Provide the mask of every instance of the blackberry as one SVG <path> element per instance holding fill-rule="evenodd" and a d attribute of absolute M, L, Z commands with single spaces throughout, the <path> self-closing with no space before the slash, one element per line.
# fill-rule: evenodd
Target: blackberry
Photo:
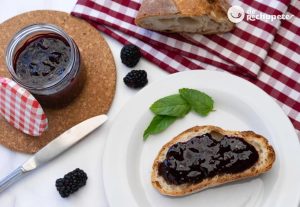
<path fill-rule="evenodd" d="M 87 180 L 87 174 L 82 170 L 78 168 L 68 173 L 62 178 L 57 179 L 56 182 L 56 187 L 59 193 L 63 198 L 67 197 L 71 194 L 75 192 L 81 187 L 85 185 Z"/>
<path fill-rule="evenodd" d="M 137 46 L 130 44 L 124 46 L 121 51 L 121 57 L 122 63 L 131 68 L 132 67 L 136 66 L 139 61 L 141 57 L 141 53 L 139 48 Z"/>
<path fill-rule="evenodd" d="M 146 71 L 142 70 L 133 70 L 127 74 L 124 78 L 123 80 L 125 84 L 129 87 L 134 88 L 141 88 L 145 86 L 148 82 L 147 75 Z"/>

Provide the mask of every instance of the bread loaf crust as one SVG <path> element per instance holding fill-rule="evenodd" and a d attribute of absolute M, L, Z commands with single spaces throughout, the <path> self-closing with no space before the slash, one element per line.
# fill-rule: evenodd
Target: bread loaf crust
<path fill-rule="evenodd" d="M 183 132 L 162 147 L 153 164 L 151 178 L 153 187 L 157 189 L 161 194 L 171 196 L 182 196 L 190 194 L 212 187 L 231 182 L 247 178 L 256 176 L 266 172 L 270 170 L 275 160 L 275 152 L 272 146 L 268 142 L 266 138 L 251 131 L 233 131 L 225 130 L 219 127 L 213 126 L 196 126 Z M 248 143 L 254 146 L 257 151 L 259 155 L 259 160 L 250 168 L 244 171 L 239 173 L 218 175 L 211 178 L 207 178 L 198 183 L 194 184 L 169 185 L 162 176 L 158 175 L 158 169 L 159 163 L 164 160 L 168 151 L 170 147 L 176 143 L 181 142 L 185 142 L 194 137 L 202 135 L 208 133 L 215 133 L 232 137 L 237 137 L 241 138 Z"/>
<path fill-rule="evenodd" d="M 231 22 L 230 22 L 227 16 L 229 5 L 226 0 L 144 0 L 140 8 L 135 21 L 137 25 L 148 29 L 166 32 L 193 32 L 205 34 L 223 33 L 232 30 L 235 25 Z M 186 24 L 191 24 L 188 28 Z"/>
<path fill-rule="evenodd" d="M 140 19 L 146 17 L 156 16 L 171 15 L 175 15 L 179 13 L 178 9 L 176 6 L 176 5 L 173 0 L 144 0 L 140 8 L 136 18 L 136 22 Z"/>

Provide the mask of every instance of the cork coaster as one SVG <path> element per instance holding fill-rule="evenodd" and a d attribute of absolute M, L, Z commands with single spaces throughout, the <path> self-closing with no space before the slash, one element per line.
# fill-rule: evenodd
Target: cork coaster
<path fill-rule="evenodd" d="M 115 93 L 116 73 L 114 60 L 112 54 L 108 45 L 99 32 L 87 23 L 68 14 L 63 12 L 51 11 L 34 11 L 19 15 L 8 20 L 0 25 L 0 76 L 5 77 L 10 77 L 6 68 L 5 57 L 5 53 L 7 45 L 16 32 L 28 25 L 38 23 L 49 23 L 54 24 L 60 27 L 70 35 L 74 40 L 79 48 L 81 54 L 81 58 L 84 64 L 84 70 L 86 74 L 86 79 L 84 87 L 80 94 L 71 104 L 64 108 L 60 109 L 44 109 L 49 121 L 49 129 L 39 137 L 31 137 L 24 134 L 10 125 L 2 118 L 0 118 L 0 144 L 12 150 L 27 153 L 35 153 L 52 140 L 65 131 L 75 125 L 91 117 L 105 113 L 107 113 L 110 107 Z"/>

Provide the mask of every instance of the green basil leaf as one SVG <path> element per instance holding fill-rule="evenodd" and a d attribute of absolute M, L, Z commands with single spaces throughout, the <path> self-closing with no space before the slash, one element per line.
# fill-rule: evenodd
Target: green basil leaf
<path fill-rule="evenodd" d="M 193 89 L 184 88 L 179 90 L 180 94 L 192 107 L 197 113 L 203 116 L 207 116 L 209 112 L 211 112 L 212 111 L 214 106 L 214 102 L 212 98 L 206 94 L 197 90 Z"/>
<path fill-rule="evenodd" d="M 145 141 L 148 137 L 150 136 L 148 135 L 155 134 L 159 133 L 163 131 L 171 125 L 176 119 L 176 117 L 166 116 L 156 115 L 152 120 L 150 124 L 146 130 L 145 129 L 144 134 L 143 136 Z"/>
<path fill-rule="evenodd" d="M 169 116 L 182 117 L 186 115 L 190 110 L 191 108 L 187 101 L 182 98 L 179 94 L 175 94 L 177 95 L 171 95 L 158 100 L 153 104 L 152 104 L 150 108 L 152 112 L 158 115 L 165 115 Z"/>

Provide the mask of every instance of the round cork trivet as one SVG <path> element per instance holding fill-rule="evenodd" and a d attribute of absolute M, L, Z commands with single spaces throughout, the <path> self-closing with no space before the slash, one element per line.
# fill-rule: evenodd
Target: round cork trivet
<path fill-rule="evenodd" d="M 64 108 L 60 109 L 44 109 L 46 113 L 49 123 L 49 128 L 39 137 L 31 137 L 24 134 L 10 125 L 2 118 L 0 118 L 0 143 L 10 149 L 15 151 L 27 153 L 35 153 L 44 146 L 59 135 L 73 126 L 91 117 L 102 114 L 107 113 L 111 105 L 115 93 L 116 75 L 115 63 L 111 52 L 109 46 L 97 30 L 82 20 L 71 16 L 67 13 L 55 11 L 33 11 L 13 17 L 0 25 L 0 76 L 5 77 L 10 77 L 6 67 L 5 56 L 6 47 L 13 36 L 22 28 L 31 24 L 40 23 L 49 23 L 54 24 L 60 27 L 70 35 L 74 40 L 79 48 L 84 65 L 83 68 L 86 74 L 86 79 L 84 87 L 82 91 L 79 95 L 71 104 Z"/>

